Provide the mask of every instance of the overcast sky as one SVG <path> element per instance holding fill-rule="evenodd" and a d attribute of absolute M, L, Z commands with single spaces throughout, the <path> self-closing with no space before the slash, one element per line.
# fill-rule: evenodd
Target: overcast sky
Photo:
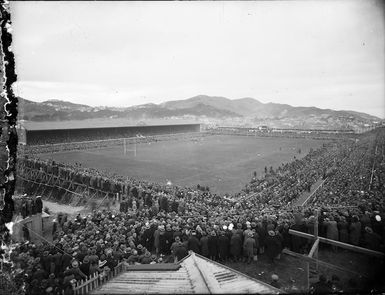
<path fill-rule="evenodd" d="M 11 2 L 11 8 L 14 38 L 12 48 L 16 55 L 18 82 L 14 87 L 16 94 L 30 100 L 39 101 L 50 99 L 59 99 L 91 105 L 126 106 L 152 102 L 157 103 L 169 100 L 184 99 L 201 94 L 223 96 L 230 98 L 252 97 L 264 102 L 286 103 L 296 106 L 315 106 L 323 108 L 342 109 L 361 111 L 385 118 L 384 13 L 379 1 L 319 1 L 171 2 Z"/>

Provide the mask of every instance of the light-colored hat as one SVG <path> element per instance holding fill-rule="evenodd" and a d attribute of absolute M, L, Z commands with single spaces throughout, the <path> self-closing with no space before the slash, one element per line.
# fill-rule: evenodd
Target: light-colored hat
<path fill-rule="evenodd" d="M 271 277 L 273 281 L 278 281 L 279 279 L 278 275 L 274 274 L 271 276 Z"/>

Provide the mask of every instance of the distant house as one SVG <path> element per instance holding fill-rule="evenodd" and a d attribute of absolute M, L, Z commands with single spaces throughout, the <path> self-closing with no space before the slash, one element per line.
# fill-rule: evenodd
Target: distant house
<path fill-rule="evenodd" d="M 264 125 L 260 126 L 257 128 L 262 131 L 268 131 L 269 130 L 268 126 Z"/>

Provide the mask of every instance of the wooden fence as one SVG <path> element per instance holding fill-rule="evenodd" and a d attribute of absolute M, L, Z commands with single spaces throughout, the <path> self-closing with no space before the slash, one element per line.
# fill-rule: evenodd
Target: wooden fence
<path fill-rule="evenodd" d="M 103 284 L 125 271 L 125 263 L 121 261 L 114 269 L 107 272 L 105 276 L 100 276 L 100 274 L 96 273 L 93 275 L 87 280 L 82 280 L 78 282 L 73 285 L 74 294 L 77 295 L 89 294 L 92 291 L 96 289 Z"/>

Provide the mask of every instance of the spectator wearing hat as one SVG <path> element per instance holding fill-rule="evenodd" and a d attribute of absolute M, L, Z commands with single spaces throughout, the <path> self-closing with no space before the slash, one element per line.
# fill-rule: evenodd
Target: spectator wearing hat
<path fill-rule="evenodd" d="M 69 269 L 69 273 L 74 275 L 75 279 L 78 281 L 87 279 L 87 276 L 80 270 L 78 261 L 77 260 L 73 260 L 71 263 L 71 268 Z"/>
<path fill-rule="evenodd" d="M 281 250 L 281 243 L 280 238 L 276 235 L 274 231 L 272 231 L 272 230 L 268 232 L 268 235 L 266 239 L 265 244 L 266 247 L 265 252 L 271 263 L 274 263 L 274 259 L 280 254 Z"/>
<path fill-rule="evenodd" d="M 83 261 L 84 259 L 88 254 L 88 250 L 86 246 L 84 245 L 82 245 L 81 249 L 78 254 L 77 257 L 77 258 L 79 261 Z"/>
<path fill-rule="evenodd" d="M 173 254 L 175 263 L 184 258 L 188 254 L 187 250 L 181 240 L 179 236 L 178 235 L 175 239 L 175 241 L 171 246 L 171 253 Z"/>
<path fill-rule="evenodd" d="M 79 268 L 87 277 L 90 275 L 90 263 L 88 257 L 86 257 L 83 259 L 83 263 L 79 266 Z"/>
<path fill-rule="evenodd" d="M 150 264 L 152 260 L 151 257 L 151 253 L 148 251 L 146 251 L 144 255 L 141 257 L 140 262 L 143 264 Z"/>
<path fill-rule="evenodd" d="M 243 238 L 245 239 L 247 238 L 249 233 L 252 232 L 251 227 L 251 226 L 250 222 L 247 222 L 246 224 L 246 228 L 247 228 L 243 233 Z"/>
<path fill-rule="evenodd" d="M 366 226 L 365 228 L 364 241 L 364 246 L 369 249 L 373 250 L 378 251 L 381 249 L 381 238 L 378 234 L 373 231 L 371 227 Z"/>
<path fill-rule="evenodd" d="M 156 264 L 157 262 L 157 256 L 153 254 L 152 256 L 151 254 L 151 260 L 150 264 Z"/>
<path fill-rule="evenodd" d="M 372 227 L 370 215 L 368 211 L 364 211 L 366 212 L 361 216 L 360 221 L 362 225 L 362 228 L 365 229 L 367 227 Z"/>
<path fill-rule="evenodd" d="M 127 259 L 127 263 L 131 265 L 136 263 L 139 262 L 139 256 L 137 250 L 134 250 L 133 248 L 131 256 Z"/>
<path fill-rule="evenodd" d="M 256 248 L 256 242 L 254 238 L 253 237 L 253 233 L 250 231 L 245 239 L 243 246 L 244 252 L 246 256 L 247 262 L 249 264 L 253 261 L 254 255 L 254 251 Z"/>

